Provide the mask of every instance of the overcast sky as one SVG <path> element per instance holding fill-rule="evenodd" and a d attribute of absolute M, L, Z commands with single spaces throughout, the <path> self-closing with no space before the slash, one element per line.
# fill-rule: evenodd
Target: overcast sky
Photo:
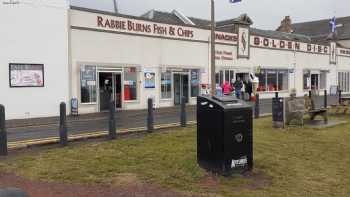
<path fill-rule="evenodd" d="M 242 0 L 242 3 L 234 4 L 230 4 L 228 0 L 216 0 L 216 16 L 217 20 L 221 20 L 236 17 L 243 13 L 247 13 L 251 17 L 254 22 L 254 27 L 265 29 L 276 29 L 279 25 L 281 20 L 287 15 L 291 16 L 293 22 L 299 22 L 322 19 L 327 19 L 333 17 L 335 14 L 337 17 L 344 16 L 350 16 L 349 10 L 350 6 L 350 0 Z M 175 9 L 188 16 L 203 18 L 208 19 L 210 16 L 210 0 L 118 0 L 118 4 L 119 12 L 125 14 L 140 15 L 151 9 L 166 11 L 171 11 Z M 113 11 L 113 0 L 71 0 L 71 5 L 82 6 L 102 10 Z"/>

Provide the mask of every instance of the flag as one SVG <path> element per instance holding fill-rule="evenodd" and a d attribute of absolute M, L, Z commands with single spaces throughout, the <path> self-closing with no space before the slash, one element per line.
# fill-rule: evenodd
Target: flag
<path fill-rule="evenodd" d="M 229 0 L 231 4 L 232 3 L 238 3 L 242 1 L 243 0 Z"/>
<path fill-rule="evenodd" d="M 335 33 L 336 29 L 336 17 L 333 17 L 330 22 L 330 26 L 332 34 L 333 33 Z"/>

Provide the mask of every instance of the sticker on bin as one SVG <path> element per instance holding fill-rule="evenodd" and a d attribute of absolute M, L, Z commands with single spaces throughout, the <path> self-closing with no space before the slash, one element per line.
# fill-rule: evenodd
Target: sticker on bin
<path fill-rule="evenodd" d="M 239 106 L 243 104 L 241 103 L 228 103 L 225 105 L 230 106 Z"/>
<path fill-rule="evenodd" d="M 247 163 L 247 158 L 243 158 L 245 159 L 233 160 L 232 160 L 231 164 L 231 168 L 233 168 L 241 166 L 241 167 L 246 165 Z"/>
<path fill-rule="evenodd" d="M 204 106 L 208 104 L 208 102 L 201 102 L 201 105 Z"/>

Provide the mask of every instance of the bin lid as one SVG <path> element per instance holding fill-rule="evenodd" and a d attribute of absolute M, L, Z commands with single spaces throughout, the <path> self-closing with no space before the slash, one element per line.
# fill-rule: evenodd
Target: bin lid
<path fill-rule="evenodd" d="M 252 106 L 250 105 L 249 105 L 243 101 L 236 98 L 237 97 L 229 96 L 200 96 L 203 97 L 216 103 L 220 106 L 225 109 L 242 108 L 249 108 Z"/>

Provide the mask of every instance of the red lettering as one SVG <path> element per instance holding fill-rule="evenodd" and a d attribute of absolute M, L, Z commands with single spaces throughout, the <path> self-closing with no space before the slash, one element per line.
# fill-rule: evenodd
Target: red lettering
<path fill-rule="evenodd" d="M 295 48 L 296 50 L 300 50 L 300 43 L 295 43 Z"/>
<path fill-rule="evenodd" d="M 281 49 L 285 48 L 285 42 L 284 41 L 280 41 L 280 48 L 283 48 Z"/>
<path fill-rule="evenodd" d="M 293 42 L 288 42 L 288 49 L 292 49 L 293 48 L 292 43 Z"/>
<path fill-rule="evenodd" d="M 260 38 L 258 37 L 254 37 L 254 44 L 256 45 L 260 45 Z"/>
<path fill-rule="evenodd" d="M 307 46 L 307 51 L 310 51 L 308 52 L 312 51 L 312 46 L 313 45 L 309 44 Z"/>
<path fill-rule="evenodd" d="M 275 43 L 275 40 L 272 40 L 272 45 L 275 49 L 277 46 Z"/>
<path fill-rule="evenodd" d="M 269 46 L 269 40 L 266 38 L 264 38 L 263 43 L 264 46 L 267 47 Z"/>
<path fill-rule="evenodd" d="M 103 22 L 103 18 L 101 16 L 97 16 L 97 23 L 98 27 L 104 27 Z"/>

